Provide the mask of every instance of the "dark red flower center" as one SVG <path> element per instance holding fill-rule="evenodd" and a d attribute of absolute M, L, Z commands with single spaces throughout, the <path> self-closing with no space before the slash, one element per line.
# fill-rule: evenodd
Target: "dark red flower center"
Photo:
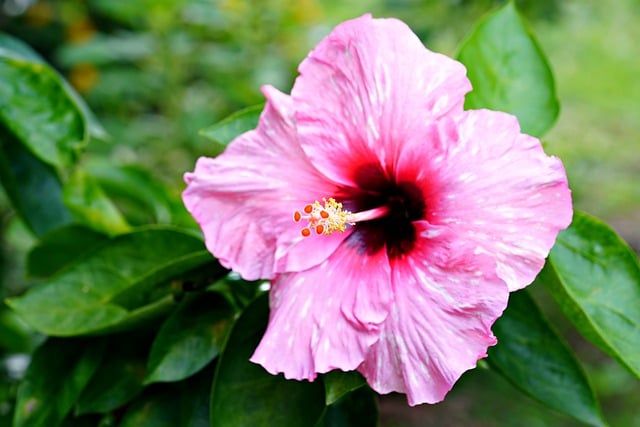
<path fill-rule="evenodd" d="M 355 224 L 353 233 L 348 238 L 347 243 L 355 247 L 363 254 L 372 255 L 385 248 L 390 259 L 398 258 L 407 254 L 414 248 L 416 241 L 416 231 L 414 222 L 425 218 L 427 206 L 422 190 L 414 182 L 398 181 L 374 164 L 366 164 L 354 169 L 354 178 L 357 188 L 348 188 L 344 190 L 344 195 L 339 196 L 344 200 L 345 208 L 353 212 L 359 212 L 384 206 L 389 209 L 385 216 Z"/>

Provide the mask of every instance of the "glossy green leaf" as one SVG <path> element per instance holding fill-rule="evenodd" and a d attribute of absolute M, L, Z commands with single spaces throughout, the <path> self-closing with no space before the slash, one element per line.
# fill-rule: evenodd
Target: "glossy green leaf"
<path fill-rule="evenodd" d="M 545 56 L 525 21 L 518 12 L 513 2 L 507 2 L 504 6 L 481 21 L 463 43 L 457 57 L 466 67 L 473 89 L 466 97 L 465 107 L 471 109 L 485 108 L 509 112 L 518 117 L 523 132 L 540 137 L 554 124 L 559 112 L 559 104 L 556 97 L 554 80 Z"/>
<path fill-rule="evenodd" d="M 91 413 L 104 413 L 114 410 L 127 403 L 142 390 L 145 370 L 147 346 L 149 340 L 138 336 L 127 336 L 115 335 L 108 340 L 105 353 L 97 370 L 85 388 L 77 401 L 75 413 L 79 415 Z"/>
<path fill-rule="evenodd" d="M 84 256 L 91 252 L 109 240 L 107 236 L 84 226 L 73 224 L 68 226 L 57 228 L 43 236 L 35 246 L 31 249 L 27 255 L 27 272 L 32 277 L 49 277 L 76 261 L 79 257 Z"/>
<path fill-rule="evenodd" d="M 172 222 L 171 201 L 167 190 L 147 171 L 134 165 L 120 166 L 114 166 L 111 162 L 101 161 L 92 161 L 86 168 L 91 171 L 91 175 L 97 179 L 101 187 L 118 206 L 130 223 L 139 225 L 153 223 L 167 224 Z"/>
<path fill-rule="evenodd" d="M 147 383 L 165 381 L 178 381 L 190 376 L 204 367 L 220 353 L 229 329 L 232 323 L 234 313 L 228 302 L 220 296 L 212 293 L 207 293 L 192 296 L 183 301 L 180 305 L 161 327 L 153 343 L 148 363 Z"/>
<path fill-rule="evenodd" d="M 3 48 L 0 52 L 0 122 L 26 146 L 40 160 L 62 170 L 74 161 L 78 150 L 86 144 L 87 132 L 83 115 L 66 90 L 58 75 L 49 67 L 43 63 L 26 60 L 21 55 L 14 55 Z"/>
<path fill-rule="evenodd" d="M 185 381 L 169 384 L 158 384 L 146 388 L 143 394 L 132 403 L 123 417 L 119 427 L 209 427 L 209 399 L 212 375 L 212 369 L 208 368 Z"/>
<path fill-rule="evenodd" d="M 248 107 L 232 114 L 221 121 L 201 131 L 200 134 L 217 143 L 225 146 L 229 143 L 236 137 L 245 132 L 256 128 L 260 115 L 264 107 L 264 103 L 254 106 Z"/>
<path fill-rule="evenodd" d="M 149 227 L 115 237 L 97 250 L 78 260 L 58 274 L 30 290 L 23 296 L 10 299 L 6 302 L 26 321 L 37 330 L 53 336 L 68 336 L 99 332 L 128 320 L 129 316 L 151 314 L 163 304 L 171 304 L 171 291 L 168 281 L 177 276 L 212 263 L 212 258 L 200 239 L 194 235 L 171 227 Z"/>
<path fill-rule="evenodd" d="M 211 427 L 209 422 L 210 418 L 210 401 L 211 387 L 215 365 L 210 366 L 186 380 L 176 384 L 180 399 L 180 408 L 181 418 L 180 426 L 187 427 Z"/>
<path fill-rule="evenodd" d="M 514 385 L 525 393 L 552 408 L 593 426 L 602 426 L 606 424 L 603 420 L 597 400 L 585 374 L 575 356 L 563 340 L 550 326 L 534 302 L 524 290 L 510 295 L 509 304 L 502 317 L 498 319 L 492 328 L 498 339 L 498 345 L 489 349 L 489 363 Z"/>
<path fill-rule="evenodd" d="M 19 387 L 14 418 L 14 427 L 55 427 L 59 425 L 73 406 L 76 400 L 94 373 L 101 359 L 105 343 L 101 340 L 57 339 L 50 339 L 34 352 L 31 362 Z"/>
<path fill-rule="evenodd" d="M 20 40 L 5 34 L 0 33 L 0 55 L 7 57 L 18 57 L 30 62 L 48 67 L 46 61 L 34 50 L 29 46 Z M 59 80 L 69 98 L 73 101 L 84 117 L 90 135 L 98 139 L 105 140 L 108 138 L 107 134 L 85 102 L 70 84 L 59 75 L 58 76 Z"/>
<path fill-rule="evenodd" d="M 90 175 L 80 169 L 76 169 L 63 188 L 63 201 L 78 222 L 84 224 L 97 231 L 109 234 L 116 234 L 128 231 L 130 228 L 121 214 L 104 192 L 97 181 Z"/>
<path fill-rule="evenodd" d="M 324 382 L 326 397 L 325 397 L 327 405 L 331 405 L 348 393 L 366 385 L 366 381 L 359 372 L 355 371 L 346 372 L 335 370 L 327 373 L 322 376 Z"/>
<path fill-rule="evenodd" d="M 286 427 L 306 427 L 315 425 L 320 418 L 324 409 L 324 389 L 321 381 L 309 382 L 305 381 L 285 380 L 282 375 L 271 375 L 260 366 L 248 360 L 257 346 L 265 330 L 268 318 L 268 295 L 263 295 L 246 308 L 232 329 L 224 351 L 219 361 L 212 390 L 211 403 L 211 425 L 219 427 L 269 427 L 273 426 Z M 287 357 L 285 352 L 282 357 Z"/>
<path fill-rule="evenodd" d="M 134 225 L 161 224 L 170 224 L 199 230 L 199 227 L 193 218 L 187 211 L 178 192 L 169 190 L 150 173 L 146 170 L 135 165 L 115 166 L 110 162 L 93 159 L 87 163 L 86 169 L 91 171 L 91 175 L 98 180 L 99 184 L 125 217 L 128 223 Z"/>
<path fill-rule="evenodd" d="M 0 33 L 0 54 L 7 56 L 19 56 L 27 60 L 35 62 L 44 62 L 41 56 L 29 46 L 20 40 L 13 37 L 7 34 Z"/>
<path fill-rule="evenodd" d="M 559 234 L 557 241 L 549 256 L 549 261 L 539 277 L 558 303 L 565 314 L 572 322 L 583 336 L 614 358 L 640 379 L 640 266 L 637 257 L 625 242 L 608 226 L 595 218 L 576 212 L 571 226 Z"/>
<path fill-rule="evenodd" d="M 26 224 L 36 236 L 41 236 L 58 227 L 68 224 L 72 221 L 72 216 L 62 202 L 62 186 L 58 175 L 54 168 L 38 159 L 0 122 L 0 180 L 14 208 Z"/>
<path fill-rule="evenodd" d="M 144 394 L 134 401 L 123 417 L 118 427 L 171 427 L 180 426 L 180 413 L 176 408 L 176 395 L 173 389 L 167 387 L 146 390 Z"/>
<path fill-rule="evenodd" d="M 376 427 L 378 424 L 378 410 L 376 396 L 374 392 L 368 387 L 361 387 L 345 395 L 335 402 L 327 407 L 322 419 L 315 427 Z"/>
<path fill-rule="evenodd" d="M 0 353 L 28 353 L 33 349 L 35 341 L 34 331 L 25 324 L 13 311 L 9 310 L 6 306 L 2 305 L 0 308 Z"/>
<path fill-rule="evenodd" d="M 105 325 L 89 332 L 79 334 L 75 333 L 73 335 L 96 334 L 111 334 L 125 332 L 132 330 L 136 330 L 157 322 L 159 318 L 166 316 L 175 307 L 175 300 L 174 296 L 166 293 L 170 292 L 170 283 L 166 283 L 161 286 L 157 284 L 159 289 L 156 296 L 152 297 L 146 294 L 135 303 L 139 306 L 125 306 L 124 308 L 128 309 L 126 316 L 122 318 L 122 320 Z M 113 305 L 119 305 L 118 301 L 114 298 Z"/>
<path fill-rule="evenodd" d="M 182 381 L 176 384 L 180 395 L 180 425 L 187 427 L 210 427 L 209 420 L 210 419 L 211 383 L 213 380 L 214 365 L 211 365 L 185 381 Z"/>

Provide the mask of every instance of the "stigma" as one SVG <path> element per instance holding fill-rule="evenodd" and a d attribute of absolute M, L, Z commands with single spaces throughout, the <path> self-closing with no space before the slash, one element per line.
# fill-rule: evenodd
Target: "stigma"
<path fill-rule="evenodd" d="M 333 198 L 323 198 L 321 203 L 317 200 L 312 204 L 305 205 L 302 211 L 295 211 L 293 216 L 294 222 L 307 221 L 307 224 L 300 232 L 303 237 L 308 237 L 313 233 L 320 235 L 329 235 L 336 231 L 343 232 L 346 230 L 348 225 L 354 225 L 353 214 L 348 211 L 343 209 L 342 203 L 338 202 Z"/>

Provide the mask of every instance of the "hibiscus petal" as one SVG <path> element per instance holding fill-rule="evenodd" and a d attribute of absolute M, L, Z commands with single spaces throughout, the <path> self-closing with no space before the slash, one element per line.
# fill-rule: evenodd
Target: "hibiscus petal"
<path fill-rule="evenodd" d="M 257 129 L 243 134 L 230 143 L 224 153 L 215 158 L 200 158 L 193 173 L 184 174 L 188 187 L 183 193 L 183 202 L 203 230 L 207 247 L 225 267 L 235 270 L 246 279 L 271 278 L 275 272 L 306 269 L 323 261 L 335 250 L 346 235 L 340 234 L 312 242 L 302 242 L 299 225 L 293 222 L 293 212 L 300 209 L 307 203 L 336 192 L 336 186 L 330 182 L 311 165 L 297 141 L 290 97 L 268 86 L 263 88 L 267 101 Z M 309 257 L 309 245 L 314 245 L 313 255 Z"/>
<path fill-rule="evenodd" d="M 496 260 L 498 274 L 508 285 L 511 291 L 523 288 L 532 282 L 541 269 L 559 231 L 567 227 L 572 217 L 571 196 L 565 172 L 560 160 L 546 155 L 538 139 L 521 133 L 517 119 L 509 114 L 485 110 L 471 110 L 463 113 L 453 120 L 444 119 L 438 122 L 438 132 L 431 131 L 428 143 L 406 148 L 399 169 L 412 169 L 416 156 L 429 159 L 417 174 L 424 187 L 428 187 L 427 202 L 427 218 L 431 223 L 447 225 L 459 239 L 472 243 L 472 252 L 486 254 Z"/>
<path fill-rule="evenodd" d="M 368 15 L 341 24 L 311 52 L 299 67 L 300 74 L 292 90 L 292 97 L 296 106 L 296 119 L 302 147 L 316 167 L 333 180 L 349 186 L 357 186 L 351 173 L 359 164 L 379 163 L 385 171 L 392 167 L 405 140 L 413 136 L 415 129 L 453 111 L 462 111 L 465 93 L 471 88 L 463 65 L 444 56 L 427 50 L 413 32 L 403 22 L 393 19 L 373 19 Z"/>
<path fill-rule="evenodd" d="M 477 360 L 486 356 L 487 347 L 497 343 L 490 328 L 507 305 L 508 290 L 504 282 L 496 276 L 493 260 L 486 256 L 458 257 L 459 248 L 452 247 L 456 243 L 446 241 L 450 238 L 434 237 L 439 232 L 425 222 L 415 223 L 420 236 L 419 245 L 408 257 L 392 261 L 392 276 L 394 299 L 390 313 L 381 330 L 380 339 L 370 350 L 365 361 L 359 368 L 372 388 L 381 394 L 394 391 L 406 393 L 409 405 L 440 402 L 464 372 L 476 366 Z"/>
<path fill-rule="evenodd" d="M 334 369 L 353 370 L 361 364 L 369 347 L 378 340 L 380 326 L 387 316 L 391 299 L 390 269 L 386 251 L 382 250 L 373 256 L 363 255 L 345 242 L 329 259 L 320 265 L 304 272 L 278 275 L 272 284 L 270 295 L 271 310 L 269 324 L 261 342 L 251 359 L 273 374 L 283 372 L 286 378 L 313 380 L 317 375 Z"/>

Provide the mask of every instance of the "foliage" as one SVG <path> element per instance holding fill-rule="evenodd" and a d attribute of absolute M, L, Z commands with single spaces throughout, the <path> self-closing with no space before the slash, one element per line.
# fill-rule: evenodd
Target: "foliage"
<path fill-rule="evenodd" d="M 23 295 L 9 297 L 0 312 L 0 345 L 5 356 L 29 352 L 31 363 L 5 399 L 12 411 L 1 419 L 6 425 L 45 427 L 81 425 L 166 426 L 372 426 L 377 424 L 377 400 L 358 373 L 330 372 L 314 383 L 289 381 L 247 361 L 267 325 L 268 311 L 265 282 L 246 282 L 222 267 L 206 250 L 201 237 L 172 188 L 155 173 L 158 164 L 114 166 L 106 159 L 105 131 L 73 87 L 36 52 L 14 37 L 0 36 L 0 180 L 11 205 L 33 242 L 25 259 L 30 286 Z M 82 45 L 71 44 L 57 53 L 57 61 L 70 71 L 69 77 L 88 98 L 99 98 L 100 115 L 114 142 L 128 139 L 129 126 L 153 133 L 151 140 L 174 140 L 172 148 L 160 145 L 152 149 L 168 150 L 161 168 L 181 168 L 180 162 L 171 163 L 174 147 L 191 144 L 197 128 L 218 147 L 207 147 L 209 153 L 219 152 L 236 134 L 254 127 L 261 107 L 247 108 L 211 126 L 206 118 L 261 101 L 252 87 L 264 78 L 244 59 L 256 54 L 231 36 L 234 26 L 202 1 L 189 2 L 190 32 L 171 32 L 171 19 L 180 2 L 168 9 L 147 0 L 114 7 L 115 2 L 97 1 L 92 12 L 122 25 L 145 28 L 143 33 L 126 32 L 97 37 Z M 535 289 L 546 289 L 581 334 L 635 376 L 640 378 L 640 267 L 636 255 L 610 227 L 589 215 L 577 212 L 572 226 L 561 234 Z M 467 99 L 467 107 L 500 109 L 517 114 L 526 131 L 541 136 L 551 127 L 559 111 L 556 91 L 549 64 L 530 29 L 511 2 L 482 19 L 460 46 L 458 58 L 467 66 L 474 90 Z M 493 328 L 501 343 L 490 350 L 488 365 L 524 393 L 547 406 L 589 425 L 606 425 L 596 394 L 578 357 L 539 309 L 528 290 L 515 293 L 506 312 Z M 232 86 L 195 84 L 192 93 L 180 92 L 177 100 L 172 91 L 190 79 L 202 82 L 211 69 L 228 74 Z M 101 64 L 101 78 L 112 83 L 90 92 L 88 64 Z M 146 108 L 131 106 L 124 114 L 119 104 L 131 96 L 157 109 L 152 118 L 145 114 Z M 156 81 L 134 71 L 137 65 L 167 69 Z M 275 12 L 260 7 L 246 12 L 251 20 L 263 12 L 278 22 L 287 9 Z M 193 113 L 192 105 L 221 98 L 227 103 Z M 217 21 L 219 33 L 210 35 L 204 22 Z M 293 75 L 290 64 L 275 61 L 269 66 L 286 68 Z M 129 116 L 139 108 L 139 117 Z"/>

